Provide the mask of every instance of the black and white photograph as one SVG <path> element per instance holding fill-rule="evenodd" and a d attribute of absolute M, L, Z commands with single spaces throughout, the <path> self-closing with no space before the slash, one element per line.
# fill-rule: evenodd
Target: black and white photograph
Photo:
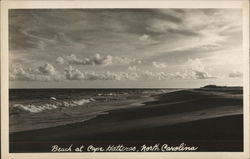
<path fill-rule="evenodd" d="M 8 105 L 3 106 L 8 108 L 8 144 L 9 153 L 19 154 L 28 153 L 54 153 L 58 154 L 71 153 L 83 154 L 88 153 L 137 153 L 141 154 L 158 153 L 187 152 L 245 152 L 244 119 L 245 82 L 245 77 L 249 75 L 244 73 L 245 67 L 243 37 L 244 20 L 242 8 L 185 8 L 181 7 L 170 8 L 166 7 L 124 8 L 115 7 L 109 8 L 12 8 L 8 9 Z"/>

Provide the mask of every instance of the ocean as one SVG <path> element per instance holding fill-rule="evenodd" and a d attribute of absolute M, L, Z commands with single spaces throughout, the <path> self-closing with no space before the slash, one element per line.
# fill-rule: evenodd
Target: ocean
<path fill-rule="evenodd" d="M 133 97 L 147 95 L 150 93 L 152 94 L 168 92 L 172 91 L 177 89 L 10 89 L 9 91 L 10 111 L 10 115 L 14 114 L 27 113 L 36 113 L 48 110 L 66 107 L 82 106 L 92 102 L 93 103 L 97 101 L 104 101 L 108 99 L 111 100 L 117 100 L 133 98 Z"/>
<path fill-rule="evenodd" d="M 159 94 L 179 90 L 177 89 L 9 89 L 9 100 L 10 106 L 9 110 L 10 118 L 10 131 L 13 132 L 30 130 L 50 127 L 89 120 L 99 115 L 107 113 L 110 110 L 130 107 L 132 104 L 136 105 L 140 105 L 140 102 L 151 100 L 153 96 Z"/>

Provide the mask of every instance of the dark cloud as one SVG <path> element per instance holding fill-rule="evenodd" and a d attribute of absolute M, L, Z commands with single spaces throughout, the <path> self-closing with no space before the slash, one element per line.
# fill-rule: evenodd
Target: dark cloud
<path fill-rule="evenodd" d="M 193 70 L 193 75 L 195 79 L 205 79 L 216 78 L 211 76 L 211 74 L 210 76 L 208 72 L 202 71 Z"/>
<path fill-rule="evenodd" d="M 182 19 L 169 14 L 164 13 L 156 9 L 66 9 L 21 9 L 12 9 L 9 11 L 10 27 L 10 49 L 22 49 L 36 48 L 41 40 L 43 41 L 50 40 L 63 41 L 62 33 L 68 38 L 74 42 L 87 41 L 91 40 L 91 35 L 95 41 L 97 37 L 108 37 L 112 39 L 113 32 L 130 34 L 141 35 L 146 33 L 157 34 L 157 33 L 150 31 L 146 29 L 153 19 L 157 19 L 163 21 L 170 21 L 178 24 L 182 22 Z M 65 41 L 63 45 L 67 44 Z"/>
<path fill-rule="evenodd" d="M 186 30 L 188 29 L 184 30 L 172 29 L 168 29 L 168 32 L 171 33 L 180 35 L 185 36 L 201 36 L 200 33 L 197 32 L 192 30 Z"/>

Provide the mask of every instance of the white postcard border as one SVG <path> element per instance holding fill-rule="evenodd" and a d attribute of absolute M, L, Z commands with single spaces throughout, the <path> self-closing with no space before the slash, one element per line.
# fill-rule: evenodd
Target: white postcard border
<path fill-rule="evenodd" d="M 2 158 L 5 159 L 19 159 L 37 158 L 35 159 L 44 158 L 58 158 L 62 159 L 75 158 L 106 158 L 115 159 L 120 158 L 124 159 L 129 158 L 173 158 L 177 159 L 182 158 L 191 159 L 199 158 L 208 159 L 213 158 L 224 159 L 245 159 L 249 158 L 249 88 L 249 16 L 249 1 L 243 1 L 237 0 L 239 1 L 2 1 L 1 4 L 1 73 L 1 136 Z M 8 73 L 8 9 L 15 9 L 22 8 L 30 9 L 35 8 L 87 8 L 242 8 L 243 12 L 243 42 L 244 60 L 243 58 L 244 66 L 244 138 L 244 152 L 166 152 L 128 153 L 86 153 L 9 153 L 9 123 L 8 116 L 9 118 L 8 95 L 9 84 Z"/>

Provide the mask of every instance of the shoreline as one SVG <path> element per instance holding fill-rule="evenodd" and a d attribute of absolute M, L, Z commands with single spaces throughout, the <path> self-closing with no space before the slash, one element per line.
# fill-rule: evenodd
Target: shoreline
<path fill-rule="evenodd" d="M 19 132 L 36 130 L 41 129 L 56 127 L 58 126 L 83 122 L 93 119 L 100 115 L 107 114 L 109 114 L 110 111 L 120 109 L 124 109 L 128 108 L 144 106 L 147 102 L 155 101 L 157 99 L 154 97 L 148 96 L 150 97 L 140 97 L 140 99 L 123 99 L 116 102 L 109 101 L 104 103 L 92 103 L 81 106 L 72 107 L 68 108 L 59 108 L 52 110 L 48 110 L 43 112 L 32 114 L 30 113 L 17 116 L 13 117 L 16 119 L 12 119 L 12 116 L 10 116 L 10 120 L 12 121 L 10 125 L 10 134 Z M 35 121 L 39 120 L 41 121 L 36 124 L 27 123 L 28 119 L 26 118 L 31 118 L 28 120 L 32 120 Z M 53 116 L 55 116 L 55 113 L 62 118 L 65 120 L 57 121 L 56 120 L 57 117 L 53 119 Z M 48 123 L 55 121 L 58 123 Z M 77 111 L 77 114 L 74 114 L 75 111 Z M 18 121 L 18 123 L 15 123 L 15 121 Z M 42 122 L 46 124 L 41 124 Z"/>
<path fill-rule="evenodd" d="M 18 119 L 12 119 L 12 121 L 17 121 L 21 124 L 16 124 L 10 125 L 10 134 L 21 132 L 37 130 L 51 128 L 73 124 L 87 122 L 96 118 L 100 116 L 112 114 L 114 112 L 121 112 L 122 117 L 125 112 L 128 113 L 137 109 L 143 112 L 148 109 L 156 110 L 161 109 L 161 111 L 155 117 L 151 115 L 155 112 L 153 111 L 146 116 L 148 117 L 144 119 L 144 114 L 142 120 L 138 115 L 136 120 L 133 121 L 132 125 L 136 125 L 137 122 L 141 127 L 142 123 L 156 123 L 153 125 L 170 125 L 187 122 L 211 118 L 234 115 L 241 114 L 243 113 L 242 107 L 237 105 L 217 106 L 203 106 L 200 110 L 196 108 L 194 110 L 187 108 L 183 109 L 185 105 L 189 105 L 193 107 L 192 105 L 188 104 L 193 102 L 189 94 L 194 95 L 202 93 L 201 97 L 202 96 L 210 96 L 211 91 L 212 90 L 207 91 L 203 89 L 184 89 L 180 90 L 177 90 L 166 92 L 157 93 L 153 95 L 139 96 L 135 99 L 127 99 L 130 97 L 128 95 L 125 99 L 113 101 L 92 103 L 87 103 L 86 105 L 67 108 L 57 109 L 45 111 L 45 112 L 29 114 L 31 116 L 27 116 L 27 114 L 22 114 L 27 118 L 22 118 L 22 116 Z M 224 92 L 216 92 L 215 98 L 217 96 L 225 98 L 225 99 L 232 98 L 233 96 Z M 184 96 L 183 100 L 177 100 L 174 98 L 178 98 Z M 239 99 L 239 95 L 234 95 L 235 99 Z M 30 124 L 29 121 L 33 121 Z M 127 127 L 131 127 L 131 123 L 130 125 Z M 180 106 L 180 109 L 177 108 Z M 172 97 L 170 96 L 175 95 Z M 166 113 L 165 108 L 167 111 Z"/>

